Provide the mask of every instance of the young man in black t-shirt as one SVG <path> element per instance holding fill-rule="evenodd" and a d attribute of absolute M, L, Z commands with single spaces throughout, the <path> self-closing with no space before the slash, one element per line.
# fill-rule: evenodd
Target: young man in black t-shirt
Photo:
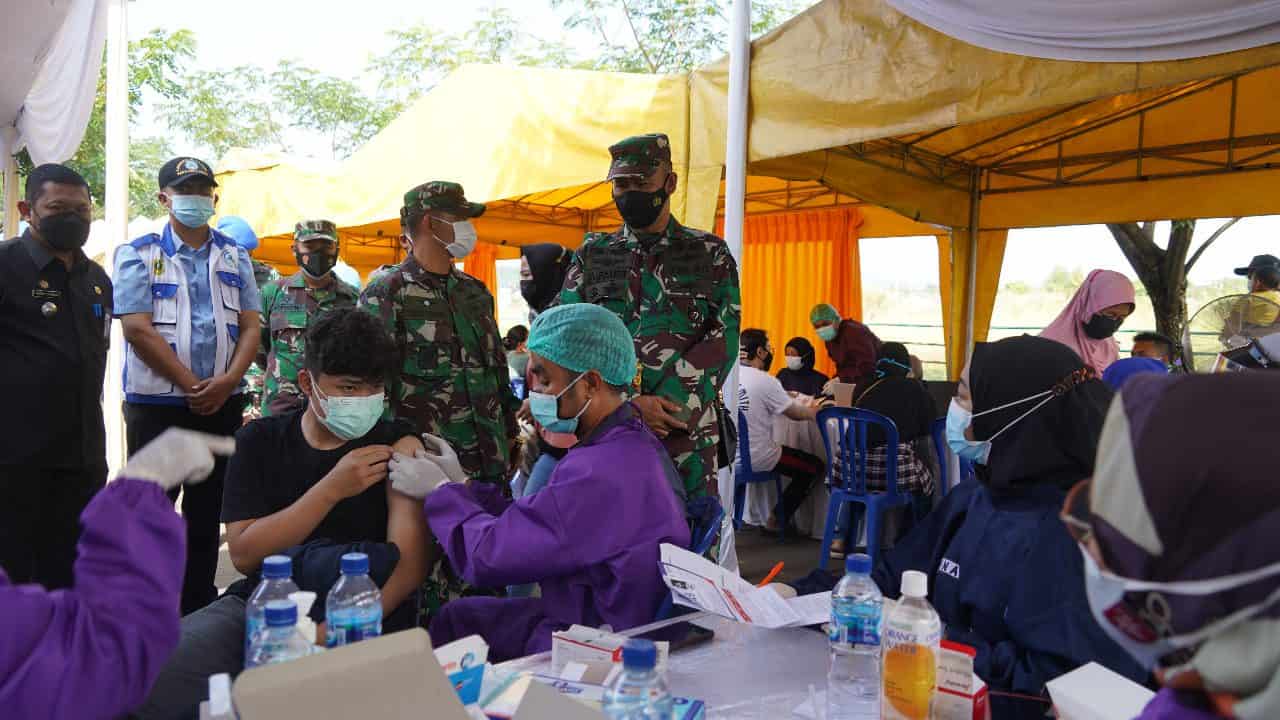
<path fill-rule="evenodd" d="M 305 368 L 299 372 L 299 387 L 308 400 L 304 409 L 251 422 L 236 434 L 236 451 L 227 468 L 222 514 L 232 563 L 248 577 L 231 586 L 217 602 L 183 619 L 181 640 L 137 717 L 145 718 L 194 717 L 197 704 L 207 696 L 207 676 L 222 672 L 237 674 L 244 665 L 245 601 L 256 587 L 261 563 L 268 555 L 284 553 L 294 557 L 294 578 L 301 589 L 319 592 L 313 617 L 322 617 L 326 585 L 338 579 L 337 557 L 353 543 L 371 555 L 371 567 L 391 568 L 383 583 L 376 569 L 371 573 L 382 589 L 385 633 L 411 627 L 416 617 L 416 591 L 427 576 L 429 536 L 419 502 L 390 490 L 387 465 L 394 451 L 410 456 L 424 446 L 409 426 L 382 420 L 384 380 L 395 369 L 396 347 L 373 315 L 346 308 L 317 318 L 306 335 Z"/>

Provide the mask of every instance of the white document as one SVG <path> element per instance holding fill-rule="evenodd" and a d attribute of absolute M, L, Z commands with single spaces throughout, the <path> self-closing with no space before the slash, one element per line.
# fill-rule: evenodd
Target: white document
<path fill-rule="evenodd" d="M 660 548 L 660 564 L 665 582 L 671 590 L 676 604 L 712 613 L 735 621 L 767 628 L 796 627 L 826 622 L 830 615 L 830 592 L 785 599 L 771 589 L 754 587 L 736 574 L 682 548 L 664 543 Z"/>
<path fill-rule="evenodd" d="M 1048 682 L 1046 686 L 1061 720 L 1128 720 L 1139 715 L 1153 696 L 1153 692 L 1098 664 L 1092 662 Z"/>

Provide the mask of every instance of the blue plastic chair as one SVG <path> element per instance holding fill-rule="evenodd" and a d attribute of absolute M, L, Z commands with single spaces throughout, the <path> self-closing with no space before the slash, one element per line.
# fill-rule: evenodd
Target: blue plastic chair
<path fill-rule="evenodd" d="M 691 501 L 686 508 L 686 515 L 690 522 L 691 530 L 691 537 L 688 549 L 699 556 L 705 556 L 717 539 L 725 513 L 719 501 L 713 497 L 705 496 Z M 675 615 L 692 612 L 684 607 L 681 612 L 674 612 L 672 593 L 668 590 L 654 621 L 664 620 Z"/>
<path fill-rule="evenodd" d="M 950 467 L 948 449 L 946 438 L 946 416 L 935 420 L 931 426 L 931 432 L 932 442 L 940 474 L 940 485 L 944 495 L 951 490 Z"/>
<path fill-rule="evenodd" d="M 850 524 L 851 537 L 857 539 L 864 515 L 867 523 L 867 554 L 875 561 L 878 556 L 881 529 L 885 512 L 894 507 L 911 505 L 912 496 L 898 489 L 897 470 L 899 436 L 895 423 L 887 417 L 867 410 L 837 407 L 822 410 L 817 417 L 819 428 L 829 460 L 827 468 L 828 482 L 832 489 L 818 568 L 825 569 L 840 511 L 846 505 L 861 505 L 865 512 L 855 513 Z M 886 474 L 884 491 L 868 491 L 867 486 L 867 428 L 872 425 L 880 426 L 886 438 Z M 836 425 L 834 438 L 828 426 L 832 423 Z M 838 472 L 840 482 L 835 481 Z"/>
<path fill-rule="evenodd" d="M 749 430 L 745 414 L 738 411 L 738 440 L 739 462 L 734 471 L 735 490 L 734 495 L 734 529 L 740 528 L 746 499 L 746 485 L 753 483 L 774 481 L 778 499 L 779 541 L 781 542 L 785 537 L 787 515 L 784 507 L 781 475 L 775 471 L 757 472 L 751 466 Z"/>

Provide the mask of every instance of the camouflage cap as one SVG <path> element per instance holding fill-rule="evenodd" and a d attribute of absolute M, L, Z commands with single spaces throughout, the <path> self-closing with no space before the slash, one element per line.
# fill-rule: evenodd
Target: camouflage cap
<path fill-rule="evenodd" d="M 486 206 L 481 203 L 471 203 L 466 200 L 462 186 L 457 183 L 441 181 L 433 181 L 417 186 L 405 193 L 401 213 L 402 221 L 415 214 L 424 213 L 429 210 L 437 210 L 468 218 L 478 217 L 485 212 Z"/>
<path fill-rule="evenodd" d="M 335 224 L 327 220 L 307 220 L 296 223 L 294 237 L 295 241 L 304 241 L 319 238 L 327 239 L 338 243 L 338 234 Z"/>
<path fill-rule="evenodd" d="M 653 171 L 661 166 L 663 161 L 671 163 L 670 143 L 666 134 L 654 133 L 629 137 L 608 148 L 612 159 L 606 180 L 612 180 L 617 177 L 648 177 Z"/>

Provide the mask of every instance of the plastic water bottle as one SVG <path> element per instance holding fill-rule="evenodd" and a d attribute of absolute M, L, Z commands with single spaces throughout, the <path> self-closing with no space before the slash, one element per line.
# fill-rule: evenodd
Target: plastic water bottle
<path fill-rule="evenodd" d="M 248 666 L 268 665 L 285 662 L 309 655 L 311 651 L 311 645 L 297 629 L 297 605 L 291 600 L 272 600 L 266 604 L 264 613 L 265 627 L 261 632 L 257 633 L 251 646 Z"/>
<path fill-rule="evenodd" d="M 381 592 L 368 575 L 368 556 L 363 553 L 346 553 L 341 558 L 341 577 L 330 590 L 326 602 L 326 645 L 331 648 L 354 643 L 381 635 L 382 617 Z"/>
<path fill-rule="evenodd" d="M 827 694 L 827 720 L 878 720 L 880 712 L 881 674 L 881 624 L 883 596 L 870 576 L 872 561 L 866 554 L 855 554 L 846 557 L 846 574 L 832 591 L 832 609 L 830 629 L 830 663 Z"/>
<path fill-rule="evenodd" d="M 623 669 L 605 690 L 603 707 L 605 716 L 613 720 L 669 720 L 672 716 L 673 700 L 663 676 L 656 670 L 657 658 L 657 648 L 651 640 L 631 639 L 624 644 L 622 651 Z"/>
<path fill-rule="evenodd" d="M 264 611 L 267 603 L 274 600 L 287 600 L 291 593 L 298 592 L 298 588 L 291 578 L 292 564 L 290 558 L 282 555 L 272 555 L 264 559 L 261 570 L 262 580 L 247 600 L 245 610 L 246 624 L 245 641 L 245 667 L 251 667 L 249 650 L 254 636 L 265 627 Z"/>
<path fill-rule="evenodd" d="M 936 676 L 941 636 L 941 623 L 939 617 L 927 600 L 927 575 L 917 571 L 905 571 L 901 581 L 902 599 L 887 615 L 884 628 L 883 717 L 887 720 L 929 720 L 936 687 Z"/>

